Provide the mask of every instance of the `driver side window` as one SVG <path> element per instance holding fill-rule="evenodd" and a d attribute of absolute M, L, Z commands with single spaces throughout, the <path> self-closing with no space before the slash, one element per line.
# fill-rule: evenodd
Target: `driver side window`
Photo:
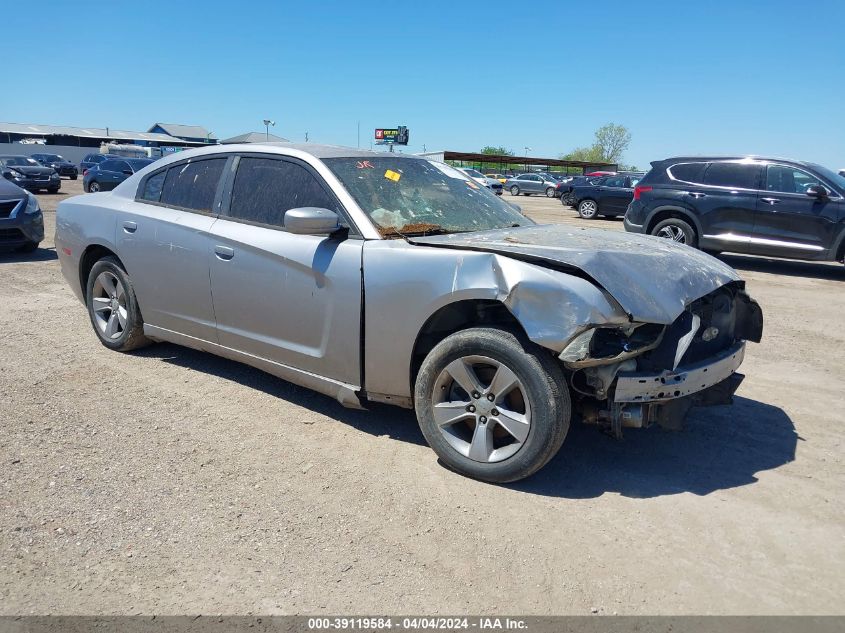
<path fill-rule="evenodd" d="M 801 170 L 781 165 L 768 165 L 766 175 L 766 187 L 767 191 L 783 193 L 795 193 L 802 194 L 806 193 L 807 188 L 813 185 L 821 185 L 819 179 Z"/>

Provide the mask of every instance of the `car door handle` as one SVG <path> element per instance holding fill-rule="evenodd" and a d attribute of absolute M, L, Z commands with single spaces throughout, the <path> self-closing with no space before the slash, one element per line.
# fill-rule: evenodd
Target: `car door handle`
<path fill-rule="evenodd" d="M 779 199 L 775 198 L 765 197 L 767 198 L 761 198 L 760 200 L 769 204 L 769 205 L 773 205 L 779 203 L 780 201 Z"/>
<path fill-rule="evenodd" d="M 214 251 L 217 258 L 226 261 L 231 260 L 234 256 L 234 250 L 231 248 L 219 245 L 216 245 Z"/>
<path fill-rule="evenodd" d="M 132 233 L 136 232 L 137 228 L 137 224 L 135 222 L 131 221 L 127 221 L 123 222 L 123 228 L 126 233 Z"/>
<path fill-rule="evenodd" d="M 706 197 L 706 194 L 698 192 L 687 192 L 689 196 L 698 199 Z"/>

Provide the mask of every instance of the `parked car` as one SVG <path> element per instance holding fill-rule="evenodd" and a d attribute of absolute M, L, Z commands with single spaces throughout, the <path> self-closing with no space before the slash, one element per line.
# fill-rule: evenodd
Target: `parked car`
<path fill-rule="evenodd" d="M 37 161 L 28 156 L 18 155 L 1 155 L 0 160 L 0 166 L 4 178 L 23 188 L 31 191 L 46 190 L 52 193 L 58 192 L 61 186 L 61 180 L 59 175 L 53 168 L 40 165 Z"/>
<path fill-rule="evenodd" d="M 495 179 L 485 176 L 475 169 L 467 168 L 457 168 L 474 181 L 485 187 L 489 188 L 497 195 L 502 195 L 503 188 L 502 183 Z"/>
<path fill-rule="evenodd" d="M 558 181 L 549 176 L 541 174 L 523 174 L 510 178 L 504 183 L 504 189 L 508 190 L 514 197 L 521 194 L 526 196 L 540 194 L 552 198 L 555 196 Z"/>
<path fill-rule="evenodd" d="M 838 172 L 839 175 L 845 177 L 845 169 L 840 169 Z"/>
<path fill-rule="evenodd" d="M 80 163 L 79 169 L 83 176 L 84 176 L 86 170 L 104 161 L 114 157 L 107 154 L 93 153 L 85 156 Z"/>
<path fill-rule="evenodd" d="M 625 227 L 628 231 L 655 235 L 712 252 L 726 251 L 796 259 L 842 261 L 845 254 L 845 177 L 819 165 L 803 161 L 756 157 L 677 157 L 651 163 L 653 168 L 638 184 L 625 217 Z"/>
<path fill-rule="evenodd" d="M 37 198 L 33 194 L 6 180 L 0 178 L 0 251 L 16 250 L 24 252 L 31 252 L 37 249 L 38 245 L 44 238 L 44 230 L 43 217 Z"/>
<path fill-rule="evenodd" d="M 64 277 L 87 309 L 95 335 L 108 349 L 127 351 L 155 341 L 169 341 L 225 356 L 334 397 L 346 406 L 360 408 L 372 401 L 414 408 L 425 439 L 447 466 L 461 473 L 486 481 L 507 482 L 529 476 L 554 456 L 564 440 L 573 412 L 620 437 L 623 427 L 678 424 L 692 404 L 728 403 L 739 382 L 746 340 L 760 341 L 763 316 L 733 269 L 706 254 L 652 237 L 558 226 L 538 226 L 456 168 L 420 157 L 307 144 L 298 146 L 222 145 L 195 149 L 162 159 L 124 180 L 110 195 L 74 197 L 59 204 L 56 216 L 56 249 Z"/>
<path fill-rule="evenodd" d="M 614 171 L 604 171 L 600 170 L 598 171 L 593 171 L 586 174 L 586 176 L 597 177 L 609 176 L 618 174 Z"/>
<path fill-rule="evenodd" d="M 60 176 L 66 176 L 73 180 L 78 179 L 78 169 L 74 164 L 68 161 L 58 154 L 37 153 L 30 156 L 44 166 L 53 168 Z"/>
<path fill-rule="evenodd" d="M 494 173 L 490 174 L 486 174 L 484 175 L 488 178 L 494 179 L 498 181 L 503 184 L 507 181 L 508 176 L 504 174 Z"/>
<path fill-rule="evenodd" d="M 634 188 L 642 176 L 629 176 L 618 175 L 602 177 L 572 188 L 573 205 L 583 219 L 594 219 L 599 216 L 611 216 L 624 215 L 629 203 L 633 199 Z"/>
<path fill-rule="evenodd" d="M 101 191 L 108 191 L 113 189 L 119 184 L 138 171 L 155 162 L 149 159 L 125 158 L 110 158 L 87 169 L 83 178 L 83 187 L 86 192 L 95 193 Z"/>
<path fill-rule="evenodd" d="M 574 206 L 575 200 L 572 194 L 574 187 L 593 183 L 599 179 L 599 177 L 593 177 L 585 176 L 575 176 L 566 181 L 560 181 L 556 186 L 555 196 L 561 198 L 561 201 L 564 206 Z"/>

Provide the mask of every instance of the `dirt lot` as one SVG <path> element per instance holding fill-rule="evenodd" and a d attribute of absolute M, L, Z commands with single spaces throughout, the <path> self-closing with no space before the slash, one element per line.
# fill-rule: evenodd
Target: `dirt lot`
<path fill-rule="evenodd" d="M 56 201 L 80 190 L 81 182 L 64 181 L 62 194 L 41 196 L 49 236 L 36 254 L 0 257 L 0 613 L 497 613 L 734 613 L 842 613 L 845 553 L 843 439 L 844 267 L 727 256 L 744 277 L 767 316 L 763 343 L 751 346 L 743 369 L 748 375 L 735 406 L 697 411 L 684 432 L 629 431 L 620 443 L 589 428 L 573 428 L 560 454 L 538 476 L 514 486 L 494 486 L 467 480 L 440 467 L 408 412 L 382 406 L 360 413 L 236 363 L 169 345 L 158 345 L 128 356 L 110 352 L 96 341 L 85 312 L 61 278 L 52 242 Z M 554 200 L 519 198 L 527 213 L 538 220 L 585 224 Z M 621 231 L 620 221 L 596 220 L 591 225 Z"/>

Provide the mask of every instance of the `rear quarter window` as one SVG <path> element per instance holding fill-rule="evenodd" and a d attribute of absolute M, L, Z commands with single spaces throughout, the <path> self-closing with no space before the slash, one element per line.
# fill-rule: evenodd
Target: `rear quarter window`
<path fill-rule="evenodd" d="M 147 201 L 158 202 L 160 198 L 167 172 L 168 171 L 164 170 L 147 177 L 142 186 L 138 196 L 139 199 Z"/>
<path fill-rule="evenodd" d="M 691 183 L 703 183 L 704 175 L 704 170 L 707 163 L 699 162 L 673 164 L 668 170 L 673 179 Z"/>

